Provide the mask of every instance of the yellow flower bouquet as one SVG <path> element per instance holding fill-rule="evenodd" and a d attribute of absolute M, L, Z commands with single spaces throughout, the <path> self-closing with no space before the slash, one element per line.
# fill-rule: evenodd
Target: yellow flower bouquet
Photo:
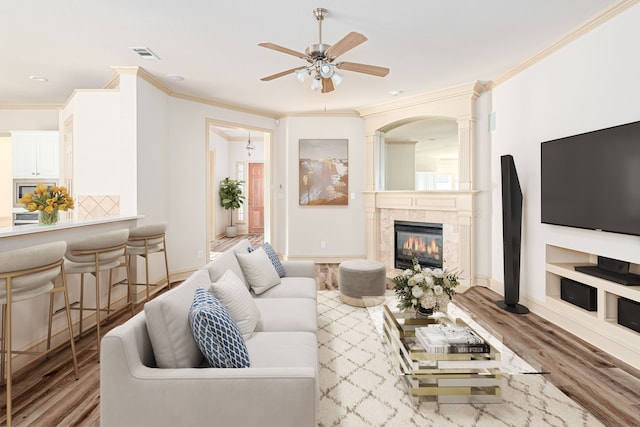
<path fill-rule="evenodd" d="M 28 193 L 18 200 L 30 212 L 40 211 L 40 223 L 45 224 L 53 224 L 57 223 L 58 215 L 58 210 L 66 211 L 74 208 L 74 200 L 69 194 L 67 188 L 63 186 L 48 186 L 45 184 L 37 184 L 36 188 L 33 193 Z"/>

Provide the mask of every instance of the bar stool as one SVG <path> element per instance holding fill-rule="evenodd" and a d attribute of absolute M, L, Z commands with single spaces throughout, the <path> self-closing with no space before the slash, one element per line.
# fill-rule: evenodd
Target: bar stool
<path fill-rule="evenodd" d="M 67 318 L 67 324 L 76 380 L 79 376 L 65 274 L 64 265 L 65 242 L 54 242 L 21 249 L 0 253 L 0 303 L 2 307 L 2 319 L 1 348 L 2 358 L 0 372 L 0 381 L 4 384 L 5 370 L 5 363 L 6 367 L 7 426 L 11 426 L 12 404 L 11 388 L 12 384 L 12 354 L 27 354 L 42 355 L 50 352 L 50 339 L 54 294 L 59 292 L 63 293 Z M 50 297 L 49 326 L 49 336 L 46 352 L 17 351 L 12 349 L 12 308 L 13 304 L 48 293 Z M 54 280 L 57 276 L 61 276 L 61 286 L 56 286 Z"/>
<path fill-rule="evenodd" d="M 127 246 L 127 256 L 131 265 L 131 256 L 140 256 L 144 258 L 145 262 L 146 283 L 131 283 L 135 286 L 140 286 L 144 285 L 146 289 L 146 301 L 149 301 L 149 287 L 157 285 L 149 283 L 149 255 L 153 253 L 164 253 L 164 258 L 167 286 L 171 289 L 171 284 L 169 275 L 165 235 L 167 222 L 162 222 L 140 226 L 130 230 Z"/>
<path fill-rule="evenodd" d="M 79 328 L 79 335 L 82 335 L 83 327 L 83 310 L 96 311 L 97 354 L 99 358 L 101 335 L 100 331 L 101 319 L 101 312 L 106 311 L 108 316 L 110 312 L 112 277 L 113 270 L 120 267 L 126 267 L 127 280 L 129 284 L 129 265 L 125 256 L 125 264 L 120 263 L 126 252 L 126 244 L 129 233 L 129 229 L 121 229 L 91 236 L 83 239 L 68 243 L 65 259 L 64 267 L 67 274 L 81 274 L 80 297 L 80 303 L 79 308 L 71 307 L 80 311 Z M 87 272 L 95 277 L 95 307 L 91 308 L 84 307 L 84 279 Z M 109 271 L 109 300 L 106 308 L 102 308 L 100 302 L 100 275 L 101 271 Z M 128 285 L 128 302 L 130 298 L 131 289 Z M 133 315 L 133 306 L 130 307 Z"/>

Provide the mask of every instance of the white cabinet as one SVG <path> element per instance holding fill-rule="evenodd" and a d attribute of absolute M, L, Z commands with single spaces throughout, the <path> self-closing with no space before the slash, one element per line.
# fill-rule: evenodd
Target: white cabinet
<path fill-rule="evenodd" d="M 617 357 L 637 367 L 640 366 L 640 333 L 619 324 L 618 319 L 618 299 L 623 298 L 636 302 L 640 302 L 640 286 L 627 286 L 580 272 L 574 268 L 578 265 L 596 265 L 598 254 L 593 254 L 551 245 L 546 245 L 546 302 L 545 306 L 553 315 L 553 321 L 583 339 L 607 351 Z M 561 298 L 561 278 L 568 278 L 596 289 L 597 298 L 597 309 L 593 311 L 588 311 Z M 630 272 L 640 275 L 640 264 L 630 263 Z"/>
<path fill-rule="evenodd" d="M 13 131 L 11 134 L 13 148 L 12 161 L 12 174 L 14 178 L 57 178 L 59 174 L 59 137 L 57 131 Z"/>

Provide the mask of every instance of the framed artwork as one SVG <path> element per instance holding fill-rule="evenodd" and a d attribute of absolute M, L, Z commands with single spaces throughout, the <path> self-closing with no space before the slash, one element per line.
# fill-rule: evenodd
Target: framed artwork
<path fill-rule="evenodd" d="M 299 139 L 299 205 L 348 205 L 348 139 Z"/>

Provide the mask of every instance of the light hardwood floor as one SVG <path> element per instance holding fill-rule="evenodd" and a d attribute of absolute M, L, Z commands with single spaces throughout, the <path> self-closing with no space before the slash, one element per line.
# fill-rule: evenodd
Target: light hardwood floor
<path fill-rule="evenodd" d="M 534 314 L 514 315 L 500 309 L 493 303 L 501 297 L 487 288 L 475 287 L 463 294 L 455 295 L 455 302 L 473 314 L 480 323 L 502 336 L 505 343 L 527 361 L 549 372 L 546 377 L 566 394 L 587 409 L 607 426 L 640 426 L 640 371 L 625 364 L 548 322 Z M 47 359 L 36 361 L 27 369 L 14 376 L 14 425 L 49 426 L 65 425 L 82 426 L 99 426 L 99 385 L 100 367 L 96 352 L 95 337 L 91 330 L 76 342 L 81 379 L 77 382 L 73 378 L 69 347 L 61 348 Z M 317 266 L 317 271 L 324 271 L 324 276 L 318 276 L 319 288 L 336 288 L 335 278 L 336 266 L 332 265 Z M 130 318 L 128 309 L 111 316 L 102 328 L 104 333 Z M 6 422 L 5 389 L 0 387 L 0 425 Z"/>

